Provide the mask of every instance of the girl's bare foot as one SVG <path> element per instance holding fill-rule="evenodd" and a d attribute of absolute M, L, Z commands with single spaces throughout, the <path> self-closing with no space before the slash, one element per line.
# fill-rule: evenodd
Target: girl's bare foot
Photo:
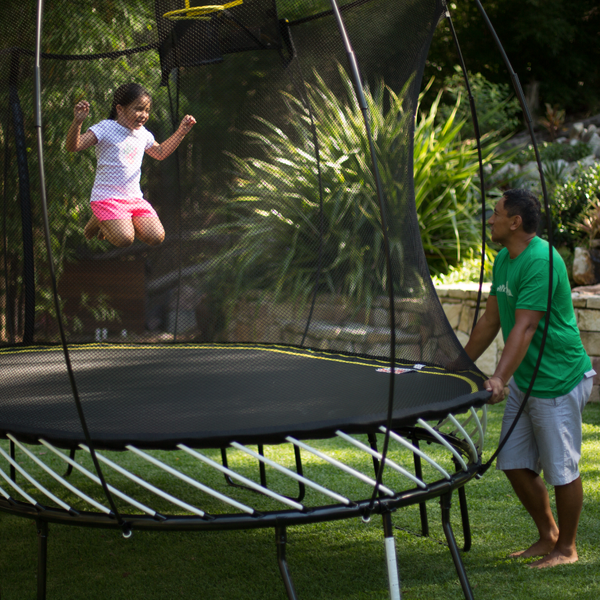
<path fill-rule="evenodd" d="M 97 217 L 93 215 L 85 226 L 84 229 L 84 234 L 85 238 L 89 240 L 96 236 L 100 239 L 104 239 L 104 237 L 100 238 L 99 236 L 101 232 L 100 227 L 100 222 Z"/>

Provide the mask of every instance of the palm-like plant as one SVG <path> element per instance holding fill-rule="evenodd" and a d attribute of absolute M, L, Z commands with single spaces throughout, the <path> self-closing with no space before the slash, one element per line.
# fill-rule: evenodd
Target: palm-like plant
<path fill-rule="evenodd" d="M 368 308 L 375 296 L 385 293 L 387 285 L 383 233 L 372 166 L 362 113 L 356 103 L 351 80 L 340 66 L 339 71 L 346 97 L 337 96 L 317 74 L 313 85 L 307 85 L 308 104 L 288 94 L 284 96 L 293 117 L 286 131 L 263 118 L 257 118 L 260 125 L 244 134 L 257 145 L 254 157 L 231 156 L 236 175 L 227 206 L 228 222 L 218 227 L 238 236 L 237 244 L 219 257 L 220 264 L 231 268 L 236 294 L 249 288 L 275 290 L 278 297 L 308 299 L 315 286 L 315 264 L 320 263 L 319 291 L 340 295 Z M 440 95 L 426 114 L 420 117 L 415 129 L 414 175 L 418 225 L 410 205 L 412 201 L 410 169 L 413 164 L 410 141 L 412 122 L 408 96 L 409 81 L 398 94 L 381 82 L 366 94 L 370 124 L 385 197 L 395 284 L 419 278 L 416 267 L 404 258 L 407 227 L 420 228 L 425 252 L 434 271 L 459 262 L 463 250 L 478 246 L 480 236 L 475 214 L 478 210 L 477 153 L 473 142 L 460 140 L 460 131 L 465 121 L 455 121 L 457 105 L 444 125 L 434 123 Z M 497 144 L 488 136 L 484 162 L 497 162 Z"/>

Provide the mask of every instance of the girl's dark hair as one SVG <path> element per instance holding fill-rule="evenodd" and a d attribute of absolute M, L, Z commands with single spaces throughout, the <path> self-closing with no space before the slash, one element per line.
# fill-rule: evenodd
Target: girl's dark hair
<path fill-rule="evenodd" d="M 509 217 L 517 215 L 521 216 L 522 220 L 523 231 L 527 233 L 535 233 L 539 226 L 541 215 L 541 206 L 537 197 L 529 191 L 524 189 L 510 189 L 503 192 L 504 202 L 504 207 Z"/>
<path fill-rule="evenodd" d="M 122 85 L 115 91 L 110 113 L 108 119 L 117 120 L 117 111 L 116 106 L 120 105 L 125 107 L 142 97 L 147 97 L 151 99 L 149 92 L 142 86 L 136 83 L 128 83 Z"/>

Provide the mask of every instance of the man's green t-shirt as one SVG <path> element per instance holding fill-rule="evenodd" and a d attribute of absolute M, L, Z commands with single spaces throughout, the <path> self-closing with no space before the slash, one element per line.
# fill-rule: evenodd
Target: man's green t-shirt
<path fill-rule="evenodd" d="M 557 251 L 553 248 L 553 291 L 550 323 L 542 360 L 532 391 L 534 397 L 551 398 L 568 393 L 579 383 L 585 373 L 591 369 L 591 362 L 582 344 L 575 316 L 566 266 Z M 490 295 L 496 295 L 503 337 L 506 342 L 515 322 L 515 310 L 522 309 L 546 312 L 548 300 L 549 266 L 549 255 L 548 242 L 535 236 L 524 251 L 512 260 L 504 247 L 498 254 L 493 267 L 493 279 Z M 543 316 L 523 361 L 514 374 L 515 383 L 523 393 L 528 389 L 539 353 L 545 321 Z"/>

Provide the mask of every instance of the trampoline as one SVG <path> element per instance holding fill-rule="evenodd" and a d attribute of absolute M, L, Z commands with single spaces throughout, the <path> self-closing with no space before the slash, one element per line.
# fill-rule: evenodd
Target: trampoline
<path fill-rule="evenodd" d="M 63 30 L 64 2 L 24 2 L 17 27 L 5 29 L 0 50 L 0 118 L 3 125 L 3 214 L 4 296 L 0 356 L 0 477 L 0 510 L 35 521 L 39 535 L 37 599 L 46 599 L 46 543 L 49 524 L 113 528 L 128 536 L 135 530 L 209 530 L 274 528 L 280 569 L 288 599 L 297 598 L 286 560 L 286 527 L 333 520 L 382 515 L 391 599 L 400 598 L 391 513 L 402 506 L 420 504 L 422 531 L 428 533 L 426 501 L 440 497 L 443 528 L 465 597 L 473 595 L 450 524 L 451 494 L 458 491 L 466 550 L 471 542 L 464 485 L 478 474 L 486 433 L 484 376 L 468 358 L 450 326 L 434 290 L 420 238 L 413 185 L 413 130 L 426 55 L 438 21 L 451 16 L 444 0 L 364 0 L 305 3 L 300 0 L 243 0 L 217 5 L 183 0 L 138 0 L 132 18 L 117 20 L 101 0 L 92 12 L 73 4 L 68 37 Z M 153 115 L 147 126 L 159 140 L 167 138 L 185 113 L 193 113 L 198 123 L 172 157 L 160 164 L 144 163 L 142 186 L 165 226 L 167 239 L 158 247 L 111 248 L 106 242 L 82 239 L 94 169 L 93 152 L 66 155 L 62 143 L 77 101 L 89 99 L 95 123 L 106 115 L 113 90 L 125 80 L 136 80 L 152 91 Z M 72 260 L 92 271 L 93 291 L 65 281 Z M 168 476 L 172 488 L 135 474 L 128 466 L 132 458 Z M 375 102 L 398 116 L 392 139 L 371 115 Z M 319 442 L 331 438 L 361 454 L 361 467 L 344 460 L 344 451 L 327 452 Z M 229 466 L 232 453 L 246 455 L 257 467 L 251 473 Z M 318 459 L 329 475 L 304 473 L 308 456 Z M 348 495 L 344 480 L 359 481 L 365 493 Z"/>

